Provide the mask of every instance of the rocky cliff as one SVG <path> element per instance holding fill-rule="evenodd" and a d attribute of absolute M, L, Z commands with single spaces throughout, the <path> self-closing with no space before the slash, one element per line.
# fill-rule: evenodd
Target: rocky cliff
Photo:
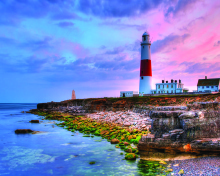
<path fill-rule="evenodd" d="M 178 157 L 180 153 L 197 155 L 210 154 L 220 154 L 220 109 L 219 102 L 199 102 L 201 103 L 196 103 L 185 106 L 173 106 L 153 107 L 147 111 L 149 115 L 152 120 L 151 129 L 151 134 L 142 137 L 138 144 L 138 148 L 140 153 L 143 158 L 173 158 Z"/>
<path fill-rule="evenodd" d="M 139 141 L 138 148 L 142 158 L 148 159 L 163 158 L 173 158 L 178 157 L 180 153 L 197 155 L 208 154 L 220 154 L 220 110 L 219 106 L 220 98 L 220 93 L 214 94 L 179 96 L 136 97 L 126 98 L 110 98 L 88 99 L 83 99 L 69 100 L 61 102 L 39 103 L 37 107 L 40 111 L 42 109 L 50 111 L 57 111 L 80 114 L 90 113 L 104 111 L 125 111 L 130 110 L 142 114 L 151 120 L 151 125 L 147 124 L 146 125 L 151 127 L 150 129 L 151 133 L 147 135 L 142 136 L 141 140 Z"/>
<path fill-rule="evenodd" d="M 88 113 L 100 111 L 114 111 L 131 110 L 135 107 L 139 108 L 144 107 L 148 105 L 155 106 L 169 106 L 167 105 L 176 106 L 185 106 L 188 104 L 195 102 L 200 102 L 215 101 L 220 102 L 220 93 L 216 94 L 212 94 L 192 95 L 185 95 L 178 96 L 174 95 L 168 96 L 160 96 L 144 97 L 140 97 L 118 98 L 98 98 L 82 99 L 68 100 L 60 102 L 55 102 L 41 103 L 37 105 L 37 109 L 46 109 L 62 111 L 66 110 L 66 111 Z"/>

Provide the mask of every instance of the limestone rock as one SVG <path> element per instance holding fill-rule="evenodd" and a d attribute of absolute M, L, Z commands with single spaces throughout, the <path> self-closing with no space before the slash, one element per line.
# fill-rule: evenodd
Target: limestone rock
<path fill-rule="evenodd" d="M 127 148 L 126 150 L 125 148 L 125 152 L 130 153 L 132 153 L 132 149 L 131 148 Z"/>
<path fill-rule="evenodd" d="M 189 112 L 186 112 L 180 115 L 179 118 L 182 119 L 192 119 L 198 116 L 196 112 L 191 111 L 187 111 Z"/>
<path fill-rule="evenodd" d="M 39 123 L 39 120 L 31 120 L 30 123 Z"/>
<path fill-rule="evenodd" d="M 129 127 L 131 125 L 128 121 L 127 123 L 124 123 L 125 128 L 126 127 Z"/>
<path fill-rule="evenodd" d="M 177 173 L 180 174 L 184 174 L 184 170 L 182 169 Z"/>
<path fill-rule="evenodd" d="M 127 153 L 125 157 L 125 159 L 130 160 L 135 160 L 136 159 L 136 155 L 133 153 Z"/>
<path fill-rule="evenodd" d="M 124 142 L 125 147 L 126 146 L 130 144 L 128 142 Z"/>
<path fill-rule="evenodd" d="M 19 134 L 23 134 L 35 132 L 29 129 L 18 129 L 14 131 L 16 132 L 14 133 Z"/>
<path fill-rule="evenodd" d="M 116 144 L 120 142 L 118 139 L 115 138 L 111 140 L 111 144 Z"/>

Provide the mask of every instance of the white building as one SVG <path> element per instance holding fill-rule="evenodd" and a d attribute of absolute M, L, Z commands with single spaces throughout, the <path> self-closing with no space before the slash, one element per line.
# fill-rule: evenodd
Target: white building
<path fill-rule="evenodd" d="M 215 78 L 207 79 L 207 76 L 205 76 L 205 79 L 199 79 L 197 85 L 197 92 L 219 92 L 220 82 L 220 78 Z"/>
<path fill-rule="evenodd" d="M 120 91 L 120 97 L 129 97 L 138 96 L 138 91 Z"/>
<path fill-rule="evenodd" d="M 151 54 L 150 45 L 151 47 L 150 37 L 149 33 L 145 32 L 142 36 L 141 49 L 141 55 L 140 72 L 139 90 L 139 95 L 142 96 L 144 95 L 142 94 L 149 94 L 151 93 L 152 85 L 152 76 L 151 59 Z"/>
<path fill-rule="evenodd" d="M 170 83 L 167 82 L 169 81 L 166 81 L 166 84 L 164 80 L 162 80 L 162 83 L 156 83 L 156 88 L 155 90 L 151 90 L 151 94 L 165 94 L 170 93 L 168 94 L 177 93 L 183 93 L 183 91 L 184 87 L 183 89 L 184 84 L 181 83 L 181 81 L 180 79 L 178 83 L 176 79 L 175 82 L 172 78 Z"/>

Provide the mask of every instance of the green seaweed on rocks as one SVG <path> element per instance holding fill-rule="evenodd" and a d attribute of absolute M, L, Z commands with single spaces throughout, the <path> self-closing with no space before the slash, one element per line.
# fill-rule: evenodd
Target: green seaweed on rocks
<path fill-rule="evenodd" d="M 91 165 L 97 163 L 95 161 L 92 161 L 88 163 L 91 164 Z"/>
<path fill-rule="evenodd" d="M 182 169 L 177 173 L 181 175 L 184 174 L 184 170 Z"/>
<path fill-rule="evenodd" d="M 132 144 L 137 145 L 142 135 L 145 135 L 149 133 L 149 131 L 142 131 L 135 129 L 132 130 L 128 128 L 123 128 L 114 124 L 95 121 L 96 120 L 88 118 L 85 116 L 74 116 L 66 113 L 54 112 L 55 111 L 48 112 L 40 111 L 35 111 L 30 112 L 41 116 L 45 116 L 45 119 L 50 119 L 62 121 L 62 122 L 56 125 L 66 129 L 73 132 L 78 131 L 79 131 L 85 135 L 82 137 L 88 137 L 101 136 L 102 138 L 101 140 L 94 140 L 97 142 L 101 142 L 103 138 L 110 142 L 113 143 L 112 140 L 118 140 L 114 143 L 118 143 L 120 144 L 115 147 L 125 151 L 129 153 L 138 154 L 138 150 L 129 146 Z"/>
<path fill-rule="evenodd" d="M 136 155 L 133 153 L 128 153 L 125 155 L 125 159 L 130 160 L 135 160 L 136 159 Z"/>
<path fill-rule="evenodd" d="M 143 175 L 149 175 L 151 176 L 156 175 L 154 176 L 159 175 L 167 175 L 171 172 L 166 172 L 165 167 L 164 168 L 161 164 L 160 165 L 158 161 L 151 161 L 145 160 L 141 160 L 138 162 L 138 166 L 140 175 L 142 175 L 143 172 Z"/>
<path fill-rule="evenodd" d="M 83 135 L 83 137 L 90 137 L 90 135 Z"/>

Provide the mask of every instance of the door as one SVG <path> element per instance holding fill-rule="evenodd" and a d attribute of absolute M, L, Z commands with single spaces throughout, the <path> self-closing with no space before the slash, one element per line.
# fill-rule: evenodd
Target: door
<path fill-rule="evenodd" d="M 123 93 L 123 97 L 125 97 L 125 93 Z"/>

